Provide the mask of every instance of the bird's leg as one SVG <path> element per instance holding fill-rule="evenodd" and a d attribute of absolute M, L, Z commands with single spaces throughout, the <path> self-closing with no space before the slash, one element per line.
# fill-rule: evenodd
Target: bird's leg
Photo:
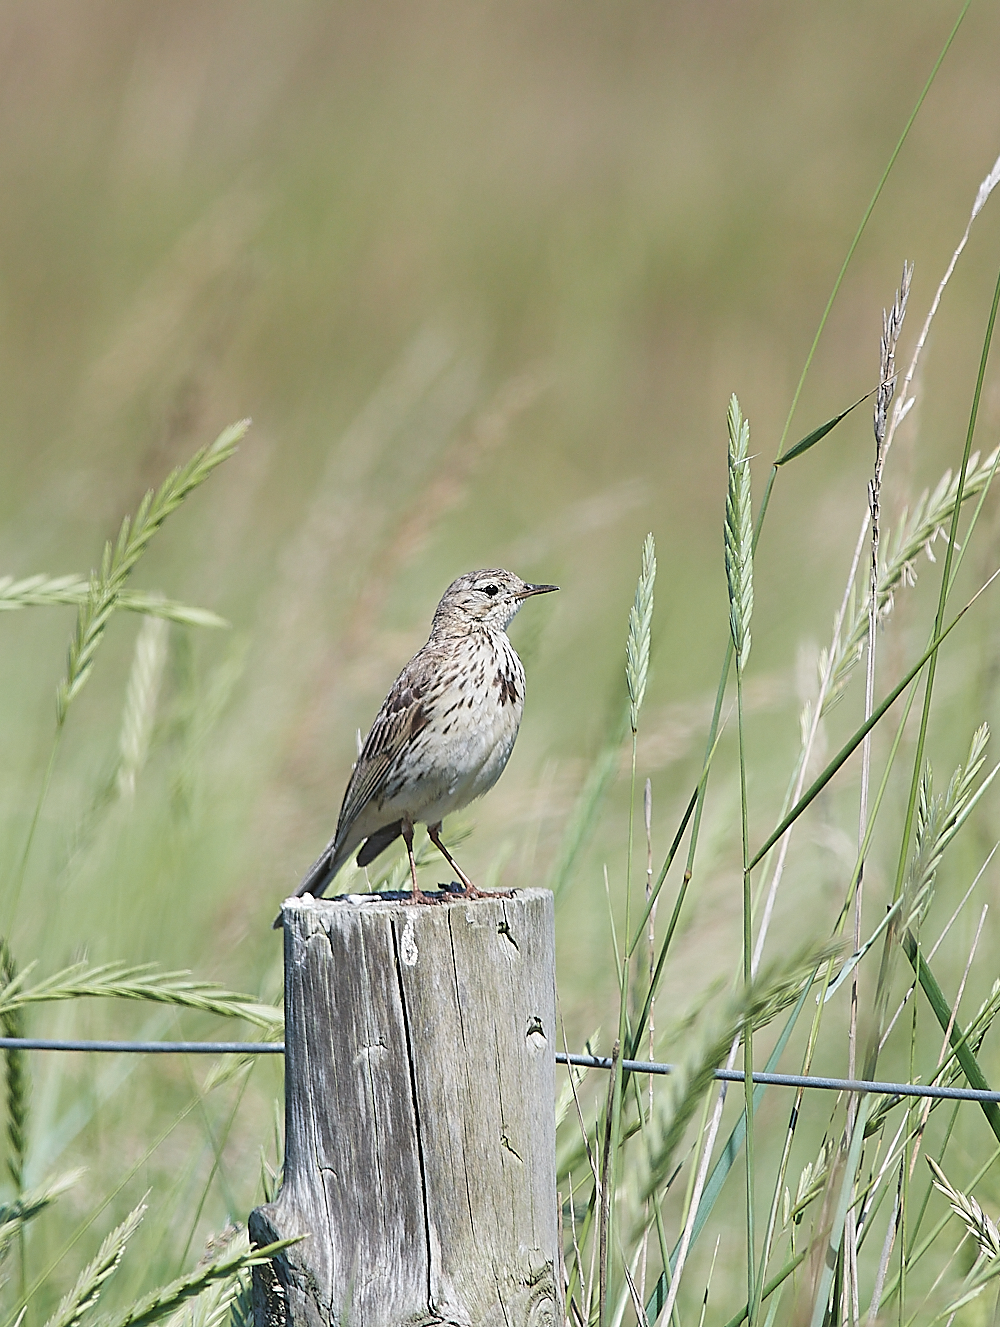
<path fill-rule="evenodd" d="M 413 824 L 404 817 L 401 821 L 401 833 L 407 848 L 412 884 L 412 901 L 416 903 L 431 904 L 434 900 L 425 895 L 418 885 L 415 860 L 413 850 Z"/>
<path fill-rule="evenodd" d="M 440 838 L 441 822 L 428 826 L 428 835 L 432 842 L 442 854 L 459 878 L 464 887 L 464 896 L 468 898 L 478 898 L 496 896 L 512 896 L 508 893 L 485 893 L 477 888 L 454 859 Z"/>

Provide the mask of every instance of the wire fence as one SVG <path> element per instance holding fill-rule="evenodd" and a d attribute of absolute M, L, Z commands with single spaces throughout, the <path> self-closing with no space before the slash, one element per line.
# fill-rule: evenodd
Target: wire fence
<path fill-rule="evenodd" d="M 84 1052 L 153 1054 L 284 1054 L 285 1042 L 260 1042 L 220 1041 L 208 1042 L 174 1041 L 73 1040 L 59 1040 L 28 1038 L 0 1037 L 0 1050 Z"/>
<path fill-rule="evenodd" d="M 0 1037 L 0 1050 L 44 1051 L 98 1053 L 236 1055 L 285 1054 L 285 1042 L 74 1040 Z M 763 1071 L 752 1074 L 754 1084 L 808 1089 L 1000 1104 L 1000 1092 L 943 1085 L 902 1083 L 777 1073 Z M 615 1062 L 612 1057 L 556 1052 L 556 1062 L 569 1066 L 607 1070 L 614 1069 Z M 643 1074 L 670 1075 L 676 1067 L 669 1063 L 623 1059 L 620 1064 L 625 1071 Z M 743 1083 L 745 1074 L 738 1070 L 716 1069 L 713 1076 L 718 1081 Z"/>

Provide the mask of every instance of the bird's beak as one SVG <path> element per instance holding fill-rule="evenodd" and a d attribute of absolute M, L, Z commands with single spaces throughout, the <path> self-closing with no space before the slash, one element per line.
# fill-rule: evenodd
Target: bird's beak
<path fill-rule="evenodd" d="M 515 597 L 521 600 L 537 594 L 541 594 L 558 590 L 560 587 L 548 584 L 526 584 L 524 590 Z"/>

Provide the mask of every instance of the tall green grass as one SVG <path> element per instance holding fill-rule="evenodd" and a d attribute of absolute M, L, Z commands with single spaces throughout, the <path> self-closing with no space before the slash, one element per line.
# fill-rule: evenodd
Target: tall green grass
<path fill-rule="evenodd" d="M 890 787 L 906 721 L 896 730 L 831 930 L 804 924 L 796 951 L 764 963 L 765 937 L 784 856 L 754 885 L 753 876 L 845 769 L 840 755 L 802 792 L 819 723 L 831 704 L 847 691 L 873 621 L 891 630 L 896 597 L 915 583 L 915 565 L 946 524 L 948 553 L 969 548 L 999 456 L 980 462 L 971 447 L 1000 288 L 998 283 L 959 474 L 945 474 L 883 547 L 876 544 L 869 588 L 855 592 L 856 555 L 828 651 L 820 657 L 818 688 L 802 710 L 802 750 L 793 768 L 777 830 L 752 854 L 748 812 L 754 762 L 742 716 L 753 598 L 750 433 L 734 396 L 729 409 L 729 477 L 723 525 L 738 736 L 744 937 L 738 977 L 728 992 L 711 986 L 655 1035 L 649 1053 L 668 1048 L 676 1072 L 657 1086 L 644 1085 L 622 1065 L 643 1046 L 683 907 L 697 897 L 692 850 L 665 933 L 656 947 L 655 906 L 721 757 L 717 736 L 658 875 L 652 859 L 652 791 L 644 795 L 647 847 L 645 886 L 634 901 L 634 818 L 629 812 L 623 868 L 624 920 L 615 954 L 620 992 L 612 1069 L 605 1089 L 573 1075 L 558 1105 L 565 1309 L 569 1321 L 608 1323 L 707 1314 L 721 1241 L 732 1236 L 732 1214 L 717 1205 L 744 1148 L 745 1317 L 752 1322 L 791 1313 L 816 1323 L 858 1319 L 863 1297 L 910 1306 L 910 1314 L 959 1311 L 991 1283 L 992 1227 L 983 1206 L 949 1177 L 947 1150 L 958 1112 L 937 1139 L 932 1107 L 863 1097 L 834 1106 L 801 1091 L 782 1148 L 765 1150 L 766 1167 L 753 1164 L 766 1090 L 751 1086 L 754 1036 L 768 1037 L 770 1069 L 798 1045 L 804 1072 L 841 1031 L 828 1019 L 840 992 L 874 980 L 863 1073 L 872 1077 L 893 1033 L 909 1048 L 909 1080 L 987 1083 L 978 1056 L 1000 1004 L 996 989 L 966 1028 L 937 985 L 921 939 L 952 844 L 988 791 L 1000 766 L 983 775 L 988 731 L 982 724 L 944 793 L 936 793 L 925 754 L 931 707 L 926 705 L 912 757 L 918 770 L 910 847 L 908 809 L 900 808 L 905 868 L 885 919 L 851 952 L 841 939 L 876 832 L 892 834 Z M 97 999 L 241 1020 L 269 1035 L 280 1027 L 280 1010 L 258 998 L 148 964 L 80 961 L 38 978 L 34 962 L 19 966 L 6 946 L 0 1016 L 9 1035 L 20 1035 L 28 1009 Z M 112 616 L 124 603 L 124 582 L 157 529 L 233 450 L 245 427 L 228 431 L 145 497 L 81 597 L 64 680 L 57 691 L 53 745 L 20 859 L 29 863 L 71 705 L 93 668 Z M 53 1258 L 27 1258 L 25 1232 L 83 1182 L 78 1171 L 53 1169 L 27 1185 L 25 1167 L 33 1117 L 24 1052 L 5 1051 L 10 1176 L 15 1192 L 0 1221 L 6 1259 L 20 1269 L 8 1283 L 10 1323 L 51 1295 L 51 1276 L 128 1181 L 130 1171 Z M 109 1325 L 183 1319 L 194 1310 L 211 1323 L 246 1311 L 244 1274 L 256 1255 L 229 1235 L 201 1264 L 112 1309 Z M 124 701 L 117 764 L 87 814 L 86 842 L 94 842 L 117 807 L 133 798 L 153 741 L 165 658 L 161 636 L 140 631 Z M 656 560 L 652 536 L 647 541 L 623 650 L 631 752 L 630 804 L 636 806 L 639 732 L 653 639 Z M 104 1239 L 45 1320 L 52 1327 L 69 1327 L 90 1315 L 127 1259 L 148 1207 L 142 1202 Z M 215 1160 L 202 1187 L 192 1233 L 212 1184 L 226 1182 L 222 1152 L 246 1085 L 249 1064 L 212 1071 L 180 1115 L 200 1112 Z M 946 1222 L 917 1246 L 931 1182 L 948 1195 L 981 1249 L 965 1280 L 948 1279 L 946 1258 L 928 1289 L 926 1267 L 937 1268 L 952 1231 Z M 930 694 L 930 668 L 959 617 L 944 612 L 960 559 L 945 555 L 930 644 L 889 693 L 900 698 L 923 678 Z M 718 1156 L 713 1145 L 726 1103 L 712 1072 L 744 1046 L 744 1103 Z M 918 989 L 945 1037 L 940 1052 L 924 1066 L 918 1030 Z M 822 1135 L 817 1155 L 811 1148 L 793 1193 L 787 1180 L 798 1136 L 812 1125 Z M 204 1110 L 211 1093 L 240 1083 L 221 1138 Z M 918 1153 L 935 1140 L 934 1170 L 916 1213 L 910 1196 Z M 894 711 L 871 703 L 843 750 L 857 750 Z M 893 1019 L 888 1014 L 900 991 L 900 953 L 916 973 Z M 49 600 L 40 584 L 25 609 L 65 603 L 61 581 Z M 401 862 L 389 862 L 367 887 L 398 883 Z M 699 1253 L 716 1234 L 704 1284 L 698 1284 Z M 887 1207 L 890 1220 L 881 1244 L 866 1237 Z M 985 1109 L 986 1122 L 1000 1141 L 1000 1111 Z M 591 815 L 601 801 L 589 787 L 581 795 Z M 180 605 L 175 614 L 191 624 L 199 612 Z M 16 906 L 22 872 L 7 903 Z M 758 1211 L 761 1184 L 771 1197 Z M 578 816 L 569 832 L 585 833 Z"/>
<path fill-rule="evenodd" d="M 883 542 L 873 541 L 872 577 L 862 589 L 857 551 L 814 691 L 802 707 L 801 740 L 775 830 L 752 852 L 749 807 L 754 788 L 752 744 L 744 722 L 744 681 L 750 667 L 754 529 L 750 490 L 750 432 L 735 396 L 728 413 L 729 465 L 722 546 L 729 584 L 729 635 L 735 676 L 743 928 L 738 976 L 728 991 L 711 986 L 655 1033 L 649 1053 L 669 1053 L 676 1070 L 666 1081 L 646 1086 L 623 1066 L 652 1036 L 652 1012 L 683 911 L 697 896 L 695 813 L 725 757 L 713 727 L 703 768 L 658 874 L 654 869 L 652 788 L 643 797 L 648 862 L 641 894 L 634 865 L 639 739 L 654 629 L 655 550 L 648 536 L 623 649 L 631 744 L 629 809 L 621 879 L 624 922 L 614 952 L 619 990 L 611 1076 L 604 1086 L 574 1071 L 558 1104 L 565 1307 L 569 1322 L 602 1323 L 704 1320 L 735 1288 L 731 1272 L 719 1288 L 718 1251 L 734 1232 L 730 1174 L 743 1147 L 744 1306 L 727 1320 L 849 1322 L 891 1306 L 901 1321 L 930 1321 L 971 1305 L 998 1273 L 995 1224 L 971 1190 L 990 1175 L 988 1166 L 957 1188 L 948 1144 L 961 1135 L 956 1108 L 939 1129 L 939 1106 L 865 1097 L 831 1104 L 818 1094 L 798 1093 L 791 1123 L 777 1149 L 767 1105 L 777 1090 L 752 1087 L 755 1037 L 768 1046 L 768 1069 L 796 1054 L 805 1072 L 844 1034 L 835 1003 L 860 982 L 871 1003 L 862 1073 L 873 1077 L 884 1054 L 906 1063 L 909 1081 L 988 1082 L 978 1057 L 1000 1005 L 996 987 L 970 1021 L 944 998 L 923 938 L 954 841 L 992 785 L 1000 765 L 983 775 L 988 731 L 982 724 L 944 793 L 936 793 L 928 760 L 935 662 L 967 610 L 948 615 L 949 593 L 971 542 L 998 464 L 998 451 L 981 461 L 972 445 L 1000 290 L 998 282 L 958 474 L 946 473 Z M 117 810 L 133 798 L 153 744 L 166 739 L 156 720 L 167 657 L 161 621 L 217 628 L 211 614 L 152 595 L 130 600 L 124 585 L 155 532 L 234 450 L 246 426 L 227 431 L 146 496 L 90 578 L 34 578 L 11 587 L 8 606 L 36 609 L 76 602 L 79 614 L 56 704 L 51 749 L 6 906 L 13 915 L 36 841 L 70 710 L 94 667 L 110 621 L 119 608 L 147 613 L 124 694 L 120 742 L 114 767 L 94 798 L 71 850 L 87 854 Z M 876 738 L 908 697 L 870 804 L 866 798 L 856 863 L 843 874 L 840 905 L 826 929 L 803 917 L 798 948 L 765 963 L 765 938 L 785 866 L 789 837 L 836 781 L 853 778 L 845 756 Z M 276 1006 L 179 972 L 129 962 L 76 962 L 39 978 L 4 945 L 0 1016 L 7 1035 L 20 1035 L 32 1007 L 99 999 L 240 1020 L 269 1034 L 281 1027 Z M 14 1271 L 6 1287 L 11 1325 L 51 1297 L 52 1277 L 149 1156 L 147 1152 L 55 1255 L 27 1258 L 25 1232 L 84 1183 L 79 1171 L 54 1168 L 26 1184 L 32 1109 L 24 1052 L 5 1051 L 9 1173 L 15 1194 L 0 1213 L 0 1249 Z M 824 717 L 849 689 L 861 657 L 896 620 L 896 600 L 915 584 L 917 564 L 940 538 L 946 547 L 929 645 L 877 705 L 870 693 L 861 724 L 806 790 L 804 784 Z M 117 1306 L 104 1318 L 113 1327 L 158 1321 L 216 1323 L 247 1312 L 244 1273 L 256 1256 L 233 1234 L 200 1264 Z M 103 1240 L 44 1320 L 48 1327 L 70 1327 L 89 1318 L 122 1268 L 148 1210 L 141 1202 Z M 213 1158 L 185 1245 L 186 1252 L 209 1190 L 225 1181 L 224 1147 L 246 1086 L 249 1064 L 213 1071 L 179 1114 L 200 1113 Z M 862 942 L 859 884 L 876 835 L 891 841 L 895 830 L 901 868 L 886 914 Z M 946 1195 L 978 1251 L 964 1275 L 952 1272 L 954 1227 L 943 1220 L 919 1243 L 932 1186 Z M 741 1104 L 720 1152 L 713 1147 L 727 1102 L 712 1073 L 742 1045 L 747 1076 Z M 925 700 L 912 757 L 911 799 L 892 803 L 909 707 L 921 681 Z M 602 756 L 567 832 L 578 842 L 600 810 L 611 772 Z M 669 921 L 657 944 L 656 909 L 686 834 L 692 837 Z M 214 1091 L 239 1083 L 220 1136 L 204 1107 Z M 876 401 L 879 471 L 885 459 L 887 401 Z M 580 845 L 570 841 L 556 860 L 556 879 L 567 879 Z M 403 863 L 390 861 L 366 887 L 397 884 Z M 945 1038 L 937 1054 L 927 1059 L 927 1013 Z M 1000 1112 L 986 1108 L 986 1124 L 1000 1141 Z M 857 906 L 853 946 L 843 940 L 848 917 Z M 922 1151 L 933 1164 L 926 1182 L 916 1164 Z M 806 1133 L 798 1181 L 789 1182 Z M 908 987 L 900 976 L 906 963 L 916 974 Z M 869 1240 L 881 1215 L 885 1234 Z M 970 955 L 959 996 L 976 961 Z M 724 686 L 715 719 L 726 713 Z"/>
<path fill-rule="evenodd" d="M 152 741 L 165 654 L 163 625 L 170 620 L 192 626 L 225 626 L 215 614 L 169 602 L 158 593 L 127 597 L 126 583 L 161 526 L 236 448 L 249 426 L 247 421 L 229 428 L 144 496 L 134 517 L 124 518 L 116 541 L 105 546 L 100 568 L 85 581 L 78 577 L 34 577 L 6 584 L 5 608 L 40 608 L 77 603 L 77 624 L 69 645 L 65 677 L 57 688 L 52 746 L 28 829 L 5 901 L 8 928 L 12 926 L 70 710 L 90 676 L 114 613 L 124 608 L 149 614 L 139 635 L 125 696 L 118 761 L 87 814 L 86 837 L 93 838 L 118 803 L 132 799 Z M 0 1023 L 6 1037 L 23 1037 L 26 1012 L 36 1006 L 98 999 L 147 1004 L 237 1020 L 266 1033 L 281 1031 L 281 1008 L 178 971 L 160 971 L 155 965 L 121 961 L 94 964 L 84 960 L 37 978 L 37 960 L 18 967 L 6 939 L 0 952 Z M 54 1169 L 29 1188 L 25 1186 L 32 1116 L 27 1053 L 13 1046 L 4 1050 L 8 1149 L 7 1164 L 14 1197 L 0 1209 L 0 1257 L 18 1273 L 6 1281 L 8 1323 L 19 1324 L 52 1297 L 51 1273 L 128 1181 L 128 1173 L 81 1226 L 49 1268 L 28 1268 L 25 1233 L 32 1222 L 84 1182 L 83 1170 Z M 234 1228 L 199 1266 L 104 1317 L 117 1327 L 161 1321 L 187 1322 L 187 1301 L 204 1295 L 205 1322 L 220 1322 L 246 1286 L 246 1272 L 260 1257 Z M 144 1201 L 107 1235 L 46 1320 L 46 1327 L 73 1327 L 92 1316 L 148 1209 Z M 213 1070 L 187 1109 L 204 1108 L 203 1096 L 248 1067 L 244 1065 Z"/>
<path fill-rule="evenodd" d="M 615 1073 L 567 1079 L 557 1107 L 568 1319 L 779 1322 L 863 1318 L 927 1322 L 970 1295 L 957 1322 L 980 1322 L 991 1297 L 997 1111 L 879 1099 L 848 1120 L 848 1103 L 771 1088 L 722 1093 L 710 1074 L 727 1062 L 844 1072 L 850 1051 L 849 991 L 858 978 L 858 1042 L 893 1077 L 996 1083 L 990 919 L 974 925 L 992 878 L 992 792 L 978 734 L 991 704 L 992 590 L 943 638 L 990 567 L 995 452 L 988 391 L 967 459 L 939 460 L 963 365 L 937 323 L 944 366 L 919 429 L 892 441 L 918 378 L 914 353 L 888 420 L 874 603 L 866 580 L 871 518 L 859 483 L 856 515 L 839 505 L 851 470 L 842 410 L 794 444 L 794 410 L 859 395 L 848 341 L 868 343 L 876 391 L 876 272 L 895 267 L 902 238 L 888 231 L 866 249 L 869 219 L 924 210 L 939 227 L 988 116 L 969 123 L 930 183 L 926 141 L 907 166 L 901 133 L 843 263 L 859 273 L 832 352 L 811 398 L 801 376 L 769 471 L 752 455 L 729 475 L 754 474 L 754 652 L 730 640 L 717 702 L 703 700 L 705 658 L 733 632 L 725 589 L 726 397 L 734 386 L 766 439 L 785 366 L 830 255 L 802 260 L 803 227 L 839 246 L 867 150 L 897 138 L 888 118 L 940 16 L 903 13 L 916 57 L 889 41 L 858 43 L 854 16 L 759 15 L 758 44 L 705 9 L 701 57 L 667 30 L 517 11 L 477 43 L 459 15 L 430 40 L 401 9 L 398 63 L 382 40 L 282 13 L 280 41 L 247 24 L 233 62 L 248 99 L 233 98 L 217 53 L 235 49 L 206 6 L 214 43 L 192 29 L 161 67 L 162 34 L 94 21 L 72 35 L 88 77 L 120 102 L 118 117 L 74 107 L 74 129 L 4 154 L 7 328 L 26 328 L 20 360 L 5 330 L 7 434 L 25 441 L 12 482 L 1 601 L 6 671 L 0 1018 L 5 1033 L 213 1037 L 232 1018 L 243 1036 L 275 1036 L 281 960 L 265 923 L 329 831 L 353 742 L 453 572 L 493 559 L 573 588 L 555 631 L 515 625 L 529 674 L 529 706 L 514 765 L 481 812 L 479 883 L 551 880 L 559 895 L 560 983 L 569 1044 L 618 1051 Z M 0 1225 L 2 1321 L 109 1323 L 172 1317 L 185 1327 L 246 1323 L 245 1247 L 232 1232 L 280 1169 L 280 1065 L 38 1056 L 4 1052 L 7 1156 Z M 863 122 L 840 175 L 811 142 L 806 171 L 771 174 L 800 142 L 780 135 L 772 107 L 804 82 L 816 88 L 824 125 Z M 206 67 L 205 103 L 220 128 L 156 158 L 174 118 L 142 114 L 152 68 L 180 79 Z M 836 623 L 789 735 L 794 645 L 813 630 L 815 606 Z M 866 743 L 860 680 L 875 612 L 880 639 L 870 732 L 871 791 L 860 845 L 858 763 Z M 73 73 L 55 62 L 39 85 L 47 114 L 26 113 L 13 79 L 7 105 L 39 131 Z M 261 423 L 231 457 L 232 433 L 188 464 L 212 424 L 251 410 Z M 628 627 L 620 631 L 644 529 L 657 530 L 656 616 L 650 544 Z M 649 1053 L 675 1062 L 676 1075 L 649 1083 L 623 1071 L 621 1059 Z M 406 863 L 389 858 L 378 873 L 344 875 L 350 890 L 398 884 Z M 314 98 L 309 73 L 329 45 L 345 63 Z M 748 567 L 745 504 L 733 524 L 737 592 Z M 844 587 L 797 574 L 839 557 L 851 569 Z M 613 945 L 593 918 L 606 860 Z M 91 576 L 79 567 L 106 531 L 121 531 Z M 166 103 L 190 108 L 201 94 L 164 83 Z M 898 161 L 911 171 L 900 202 L 885 187 Z M 948 467 L 914 503 L 908 479 Z M 218 459 L 219 473 L 184 497 L 185 483 Z M 966 52 L 957 83 L 982 86 Z M 121 39 L 124 73 L 102 62 Z M 753 132 L 734 140 L 729 105 Z M 851 939 L 862 876 L 861 943 Z M 915 342 L 925 346 L 940 288 Z"/>
<path fill-rule="evenodd" d="M 817 685 L 802 707 L 801 744 L 775 830 L 751 851 L 747 800 L 760 786 L 744 721 L 744 682 L 749 656 L 754 536 L 750 505 L 749 428 L 734 396 L 729 409 L 729 477 L 723 538 L 730 606 L 730 644 L 722 679 L 734 669 L 743 890 L 743 944 L 739 972 L 728 994 L 709 990 L 656 1043 L 675 1071 L 642 1090 L 620 1061 L 638 1050 L 681 908 L 695 901 L 697 818 L 660 961 L 645 967 L 635 956 L 651 907 L 634 933 L 629 928 L 630 872 L 623 874 L 625 936 L 615 950 L 620 996 L 609 1094 L 574 1071 L 560 1100 L 559 1172 L 566 1320 L 580 1324 L 728 1321 L 811 1323 L 979 1321 L 972 1308 L 1000 1274 L 996 1225 L 970 1189 L 990 1181 L 994 1160 L 969 1167 L 967 1148 L 987 1130 L 1000 1140 L 1000 1115 L 991 1103 L 939 1109 L 942 1103 L 860 1093 L 831 1101 L 818 1091 L 798 1090 L 781 1145 L 769 1089 L 752 1087 L 754 1035 L 782 1017 L 780 1035 L 768 1034 L 768 1068 L 797 1059 L 800 1073 L 834 1061 L 841 1037 L 848 1075 L 874 1079 L 887 1057 L 902 1081 L 989 1084 L 980 1056 L 998 1007 L 997 982 L 972 1018 L 961 1007 L 966 985 L 984 963 L 979 943 L 989 905 L 984 906 L 968 955 L 953 956 L 962 976 L 950 1000 L 934 975 L 971 887 L 933 944 L 925 939 L 959 834 L 991 792 L 1000 764 L 985 770 L 989 728 L 981 723 L 944 793 L 935 793 L 930 760 L 937 665 L 970 609 L 989 614 L 994 569 L 957 613 L 949 603 L 960 563 L 974 545 L 1000 450 L 981 461 L 973 446 L 1000 295 L 1000 276 L 990 309 L 958 473 L 946 472 L 884 542 L 880 512 L 887 451 L 913 400 L 896 398 L 895 362 L 912 272 L 904 267 L 903 281 L 884 323 L 874 416 L 875 468 L 830 646 L 819 655 Z M 763 965 L 778 886 L 794 889 L 802 858 L 786 871 L 789 842 L 840 783 L 858 792 L 861 813 L 857 852 L 844 858 L 831 925 L 799 909 L 799 952 Z M 926 629 L 929 642 L 911 665 L 897 649 L 891 669 L 901 680 L 876 688 L 875 642 L 891 635 L 924 556 L 938 578 L 937 604 Z M 804 785 L 825 715 L 844 695 L 862 657 L 868 659 L 862 721 L 806 789 Z M 865 937 L 862 883 L 873 851 L 894 851 L 896 884 L 880 879 L 882 918 Z M 711 1073 L 724 1059 L 730 1067 L 742 1044 L 746 1091 L 721 1151 L 715 1145 L 727 1095 Z M 715 730 L 727 703 L 722 685 L 704 770 L 659 876 L 658 889 L 670 870 L 691 813 L 720 769 Z M 651 622 L 633 609 L 625 651 L 630 696 L 636 659 L 645 655 Z M 961 1227 L 942 1219 L 920 1239 L 934 1188 L 948 1197 Z M 843 412 L 782 455 L 782 462 L 804 456 L 850 412 Z M 742 1148 L 744 1178 L 739 1222 L 732 1173 Z M 928 330 L 924 323 L 905 382 L 908 388 Z M 722 1245 L 729 1265 L 723 1288 L 714 1283 Z M 974 1172 L 963 1186 L 948 1175 L 949 1166 Z M 871 575 L 859 575 L 869 531 Z M 745 1305 L 738 1307 L 738 1263 L 742 1262 Z M 919 722 L 908 722 L 921 690 Z M 734 1237 L 742 1226 L 742 1259 Z"/>

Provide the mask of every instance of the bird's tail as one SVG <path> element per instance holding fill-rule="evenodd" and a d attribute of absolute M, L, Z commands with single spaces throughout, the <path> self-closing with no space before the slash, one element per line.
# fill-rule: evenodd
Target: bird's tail
<path fill-rule="evenodd" d="M 307 893 L 320 897 L 331 881 L 354 851 L 358 841 L 351 842 L 348 838 L 338 849 L 335 841 L 329 845 L 309 869 L 294 893 L 293 897 L 299 897 Z M 402 832 L 402 821 L 396 821 L 370 835 L 359 852 L 357 860 L 359 866 L 366 866 L 392 843 Z M 279 929 L 282 923 L 280 913 L 273 924 L 273 929 Z"/>
<path fill-rule="evenodd" d="M 335 852 L 335 844 L 330 844 L 308 870 L 292 896 L 299 897 L 308 893 L 318 897 L 322 895 L 333 878 L 345 863 L 350 854 L 351 849 Z M 282 921 L 280 913 L 273 923 L 273 929 L 280 929 Z"/>
<path fill-rule="evenodd" d="M 338 861 L 334 853 L 332 846 L 328 846 L 317 860 L 311 866 L 294 892 L 296 898 L 308 893 L 318 896 L 322 895 L 336 873 L 343 864 L 343 859 Z"/>

